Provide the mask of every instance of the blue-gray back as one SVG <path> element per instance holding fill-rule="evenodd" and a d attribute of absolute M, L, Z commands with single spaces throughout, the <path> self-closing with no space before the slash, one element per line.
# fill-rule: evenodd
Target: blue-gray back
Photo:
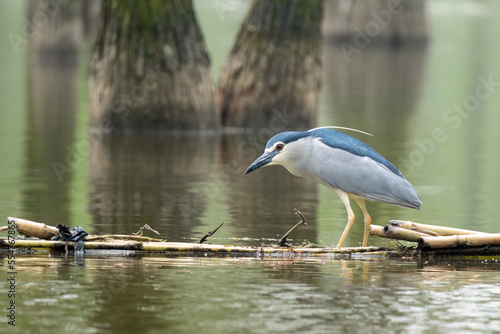
<path fill-rule="evenodd" d="M 331 147 L 341 149 L 361 157 L 368 157 L 377 162 L 385 166 L 395 174 L 401 177 L 405 178 L 400 171 L 386 159 L 369 146 L 362 142 L 344 133 L 331 129 L 317 129 L 309 132 L 310 135 L 321 139 L 323 143 Z"/>

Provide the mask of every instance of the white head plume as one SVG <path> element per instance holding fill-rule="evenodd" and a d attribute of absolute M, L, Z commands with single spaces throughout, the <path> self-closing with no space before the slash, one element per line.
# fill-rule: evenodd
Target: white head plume
<path fill-rule="evenodd" d="M 309 132 L 320 129 L 337 129 L 348 130 L 360 133 L 371 136 L 373 136 L 372 134 L 356 129 L 346 127 L 336 126 L 321 126 L 323 127 L 319 127 L 312 129 L 308 130 L 308 132 Z"/>

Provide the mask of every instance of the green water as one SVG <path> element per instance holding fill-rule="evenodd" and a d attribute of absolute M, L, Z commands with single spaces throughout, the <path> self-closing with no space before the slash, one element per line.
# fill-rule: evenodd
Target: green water
<path fill-rule="evenodd" d="M 464 268 L 442 264 L 422 265 L 412 262 L 384 260 L 364 261 L 354 260 L 223 258 L 170 258 L 163 256 L 129 256 L 123 254 L 89 255 L 79 258 L 24 256 L 18 257 L 19 313 L 17 327 L 25 332 L 46 333 L 111 333 L 138 332 L 161 333 L 381 333 L 443 333 L 498 332 L 500 325 L 498 310 L 500 303 L 500 288 L 498 271 L 486 271 L 483 263 Z"/>
<path fill-rule="evenodd" d="M 302 227 L 292 237 L 296 245 L 306 241 L 327 245 L 336 244 L 345 225 L 346 211 L 334 191 L 288 174 L 282 167 L 268 167 L 243 177 L 243 171 L 262 151 L 272 132 L 268 128 L 249 135 L 181 136 L 102 135 L 88 130 L 87 57 L 90 43 L 84 46 L 78 60 L 39 64 L 30 57 L 25 44 L 13 45 L 8 36 L 21 35 L 25 25 L 23 2 L 0 1 L 0 134 L 0 215 L 19 217 L 52 224 L 81 225 L 91 234 L 132 233 L 147 223 L 169 241 L 194 241 L 223 222 L 212 242 L 254 246 L 278 237 L 298 221 L 292 210 L 297 207 L 308 218 L 308 226 Z M 170 258 L 162 255 L 142 257 L 126 253 L 88 254 L 83 257 L 61 257 L 54 254 L 20 255 L 16 256 L 17 333 L 82 332 L 262 333 L 267 332 L 307 333 L 364 332 L 429 333 L 491 333 L 500 331 L 500 276 L 496 262 L 423 264 L 416 261 L 345 261 L 327 259 Z M 500 81 L 499 1 L 439 1 L 428 2 L 431 38 L 428 48 L 393 51 L 367 48 L 354 55 L 349 65 L 338 48 L 324 44 L 324 79 L 317 125 L 341 125 L 373 133 L 373 137 L 354 134 L 392 161 L 414 185 L 424 202 L 421 212 L 380 203 L 367 204 L 375 224 L 383 225 L 391 218 L 500 233 L 497 209 L 500 184 L 499 167 Z M 245 1 L 196 1 L 195 6 L 212 59 L 214 74 L 217 78 L 248 5 Z M 8 260 L 5 253 L 0 270 L 0 308 L 8 307 Z M 363 226 L 358 220 L 345 242 L 349 246 L 361 245 Z M 13 332 L 4 317 L 0 332 Z M 385 241 L 371 238 L 368 243 L 386 245 Z M 358 218 L 363 214 L 352 205 Z"/>

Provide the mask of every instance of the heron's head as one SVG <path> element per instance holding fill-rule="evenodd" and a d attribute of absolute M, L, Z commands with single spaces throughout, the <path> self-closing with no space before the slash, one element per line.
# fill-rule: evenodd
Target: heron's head
<path fill-rule="evenodd" d="M 282 132 L 271 138 L 266 145 L 264 153 L 248 167 L 244 174 L 247 174 L 261 167 L 273 165 L 282 165 L 286 167 L 287 161 L 296 158 L 296 155 L 300 153 L 299 145 L 296 145 L 300 140 L 310 135 L 310 132 Z"/>

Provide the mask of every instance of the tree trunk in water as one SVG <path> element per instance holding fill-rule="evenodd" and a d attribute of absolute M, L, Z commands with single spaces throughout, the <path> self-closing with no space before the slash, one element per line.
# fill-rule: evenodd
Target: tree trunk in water
<path fill-rule="evenodd" d="M 56 2 L 40 1 L 31 0 L 28 4 L 28 19 L 26 29 L 29 34 L 29 50 L 32 54 L 36 54 L 38 58 L 46 58 L 55 59 L 67 56 L 76 56 L 83 41 L 83 25 L 82 14 L 83 1 L 79 0 L 61 3 Z"/>
<path fill-rule="evenodd" d="M 323 26 L 323 32 L 326 37 L 341 42 L 339 46 L 349 52 L 358 53 L 362 49 L 371 45 L 388 45 L 394 47 L 415 44 L 424 44 L 428 39 L 428 29 L 427 18 L 424 0 L 344 0 L 340 1 L 334 0 L 325 0 L 325 18 Z"/>
<path fill-rule="evenodd" d="M 83 22 L 81 14 L 83 1 L 38 1 L 30 0 L 27 7 L 26 28 L 29 54 L 28 79 L 28 102 L 26 122 L 25 166 L 24 176 L 29 184 L 33 180 L 39 180 L 39 187 L 28 186 L 23 192 L 23 209 L 30 211 L 37 207 L 37 216 L 44 221 L 69 221 L 71 217 L 70 209 L 72 180 L 75 174 L 76 165 L 80 160 L 81 156 L 75 152 L 75 132 L 77 123 L 79 80 L 79 52 L 83 39 Z"/>
<path fill-rule="evenodd" d="M 314 123 L 319 92 L 321 84 L 321 36 L 322 0 L 302 0 L 290 1 L 254 0 L 249 13 L 240 29 L 237 39 L 223 70 L 219 86 L 219 104 L 223 125 L 232 127 L 259 128 L 265 127 L 275 131 L 286 129 L 308 128 Z"/>
<path fill-rule="evenodd" d="M 176 0 L 166 1 L 136 1 L 103 0 L 101 23 L 92 57 L 90 81 L 91 110 L 90 121 L 91 126 L 101 128 L 106 131 L 149 130 L 155 131 L 174 130 L 217 130 L 220 125 L 215 103 L 215 88 L 211 71 L 209 56 L 206 50 L 201 32 L 196 20 L 191 1 Z"/>

